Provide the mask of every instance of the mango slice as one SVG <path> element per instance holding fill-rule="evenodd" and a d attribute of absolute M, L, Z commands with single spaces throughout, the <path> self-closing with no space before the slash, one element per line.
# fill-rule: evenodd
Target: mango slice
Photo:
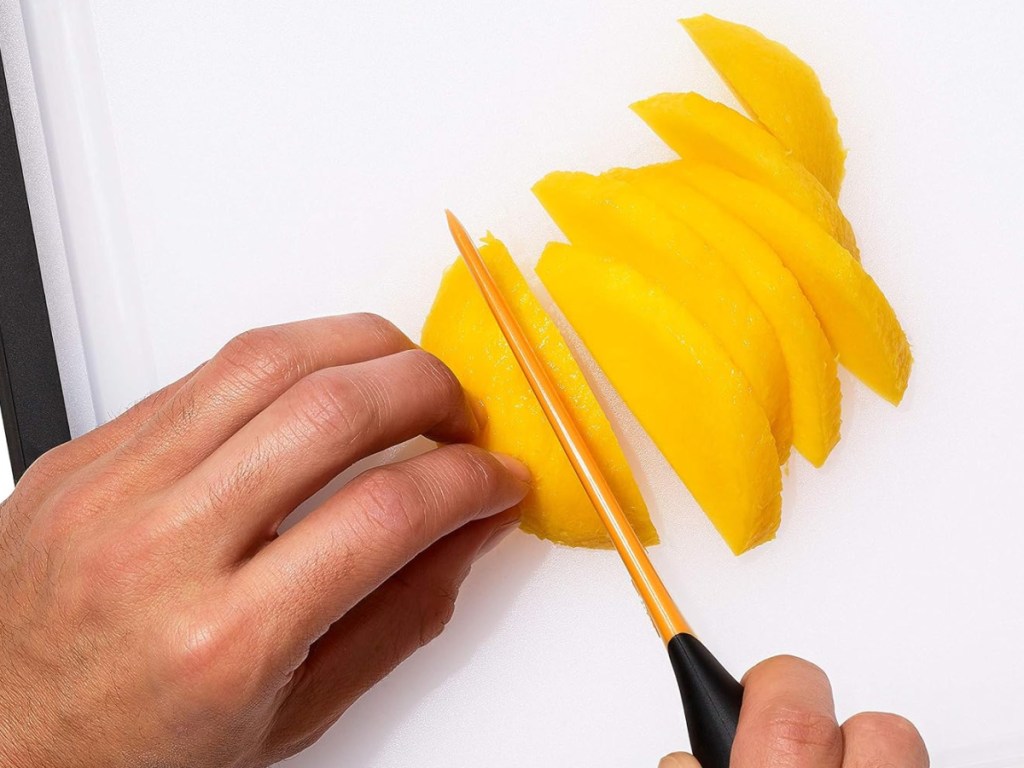
<path fill-rule="evenodd" d="M 441 358 L 457 375 L 470 396 L 483 401 L 488 419 L 476 443 L 486 449 L 508 453 L 526 462 L 533 474 L 533 488 L 521 505 L 522 529 L 539 537 L 567 545 L 606 548 L 612 546 L 607 533 L 574 472 L 514 356 L 464 263 L 460 259 L 446 271 L 422 333 L 422 347 Z M 502 242 L 488 236 L 479 251 L 529 338 L 548 367 L 641 541 L 648 545 L 658 543 L 658 537 L 627 462 L 610 425 L 557 328 L 535 298 Z"/>
<path fill-rule="evenodd" d="M 853 231 L 834 198 L 815 176 L 789 154 L 780 142 L 763 128 L 729 107 L 709 100 L 696 93 L 664 93 L 633 104 L 632 108 L 660 138 L 683 158 L 692 162 L 713 164 L 768 187 L 810 216 L 855 256 L 860 258 Z"/>
<path fill-rule="evenodd" d="M 700 15 L 680 22 L 747 112 L 764 126 L 816 177 L 834 198 L 838 198 L 844 174 L 845 153 L 838 130 L 838 120 L 814 70 L 784 46 L 749 27 L 719 19 L 709 15 Z"/>
<path fill-rule="evenodd" d="M 772 538 L 779 524 L 781 505 L 781 476 L 770 426 L 749 385 L 715 339 L 695 317 L 665 291 L 622 262 L 573 246 L 552 242 L 544 251 L 536 270 L 548 290 L 611 381 L 736 555 Z"/>
<path fill-rule="evenodd" d="M 793 444 L 814 466 L 821 466 L 839 438 L 840 416 L 840 392 L 835 355 L 811 306 L 794 277 L 770 246 L 740 220 L 685 183 L 681 170 L 682 162 L 655 165 L 633 170 L 623 169 L 611 172 L 614 176 L 630 183 L 694 230 L 733 270 L 761 309 L 779 339 L 787 370 L 793 429 Z"/>
<path fill-rule="evenodd" d="M 686 181 L 747 223 L 775 250 L 800 283 L 841 363 L 876 392 L 894 404 L 899 404 L 906 389 L 912 364 L 912 356 L 906 336 L 891 306 L 877 285 L 851 254 L 806 216 L 779 196 L 755 183 L 713 166 L 681 164 L 681 172 Z"/>
<path fill-rule="evenodd" d="M 787 460 L 793 437 L 785 362 L 775 331 L 734 273 L 693 231 L 627 184 L 613 178 L 574 172 L 555 172 L 534 185 L 534 193 L 572 243 L 625 262 L 660 287 L 710 331 L 749 382 L 773 429 L 781 463 Z M 655 367 L 658 359 L 653 357 L 646 367 Z"/>

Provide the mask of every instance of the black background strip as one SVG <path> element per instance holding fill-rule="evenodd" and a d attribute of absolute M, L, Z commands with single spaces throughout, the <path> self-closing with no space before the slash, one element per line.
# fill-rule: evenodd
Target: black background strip
<path fill-rule="evenodd" d="M 2 59 L 0 51 L 0 233 L 0 404 L 15 481 L 35 459 L 51 448 L 70 439 L 68 423 L 47 308 Z"/>

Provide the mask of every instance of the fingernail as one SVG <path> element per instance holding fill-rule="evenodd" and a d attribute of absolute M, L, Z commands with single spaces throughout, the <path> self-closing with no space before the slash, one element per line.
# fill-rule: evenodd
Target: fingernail
<path fill-rule="evenodd" d="M 469 408 L 475 419 L 478 430 L 482 430 L 486 425 L 488 420 L 486 408 L 482 400 L 470 396 L 467 400 Z"/>
<path fill-rule="evenodd" d="M 474 559 L 478 559 L 494 549 L 497 545 L 517 528 L 519 524 L 518 518 L 510 522 L 504 523 L 494 530 L 490 535 L 481 545 Z"/>
<path fill-rule="evenodd" d="M 520 461 L 511 456 L 502 453 L 494 452 L 493 455 L 512 475 L 525 484 L 529 485 L 532 481 L 532 476 L 528 467 Z"/>

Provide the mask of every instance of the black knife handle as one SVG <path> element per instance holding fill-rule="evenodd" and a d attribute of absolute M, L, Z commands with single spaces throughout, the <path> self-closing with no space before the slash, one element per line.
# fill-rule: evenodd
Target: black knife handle
<path fill-rule="evenodd" d="M 692 752 L 703 768 L 728 768 L 732 746 L 737 729 L 743 693 L 743 688 L 694 635 L 681 633 L 671 639 L 666 648 L 680 689 Z"/>

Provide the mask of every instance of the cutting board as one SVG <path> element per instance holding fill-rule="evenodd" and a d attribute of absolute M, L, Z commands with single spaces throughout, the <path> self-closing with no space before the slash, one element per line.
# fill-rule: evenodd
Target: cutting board
<path fill-rule="evenodd" d="M 669 158 L 669 153 L 626 106 L 659 91 L 693 89 L 731 104 L 731 97 L 674 20 L 705 11 L 754 25 L 812 62 L 832 99 L 850 155 L 841 203 L 856 229 L 865 265 L 893 302 L 912 342 L 916 363 L 905 402 L 895 409 L 843 375 L 843 439 L 823 470 L 794 457 L 786 471 L 783 522 L 776 541 L 734 558 L 570 334 L 623 440 L 665 542 L 651 554 L 697 630 L 736 673 L 777 652 L 803 655 L 830 671 L 841 717 L 865 709 L 898 710 L 920 725 L 938 766 L 1008 765 L 1024 755 L 1024 663 L 1022 431 L 1023 271 L 1019 242 L 1023 167 L 1022 4 L 867 0 L 662 2 L 551 0 L 360 3 L 199 0 L 92 3 L 5 3 L 5 39 L 22 39 L 19 94 L 34 86 L 40 103 L 15 98 L 22 142 L 31 179 L 51 304 L 65 309 L 56 330 L 73 428 L 79 433 L 192 367 L 245 327 L 364 309 L 384 314 L 417 336 L 443 268 L 454 258 L 441 210 L 451 206 L 476 236 L 493 230 L 528 273 L 545 242 L 559 235 L 529 192 L 532 182 L 553 169 L 596 170 Z M 310 768 L 652 766 L 662 754 L 686 746 L 680 707 L 666 659 L 619 564 L 610 553 L 568 550 L 517 534 L 477 565 L 445 634 L 360 700 L 319 743 L 289 765 Z"/>

